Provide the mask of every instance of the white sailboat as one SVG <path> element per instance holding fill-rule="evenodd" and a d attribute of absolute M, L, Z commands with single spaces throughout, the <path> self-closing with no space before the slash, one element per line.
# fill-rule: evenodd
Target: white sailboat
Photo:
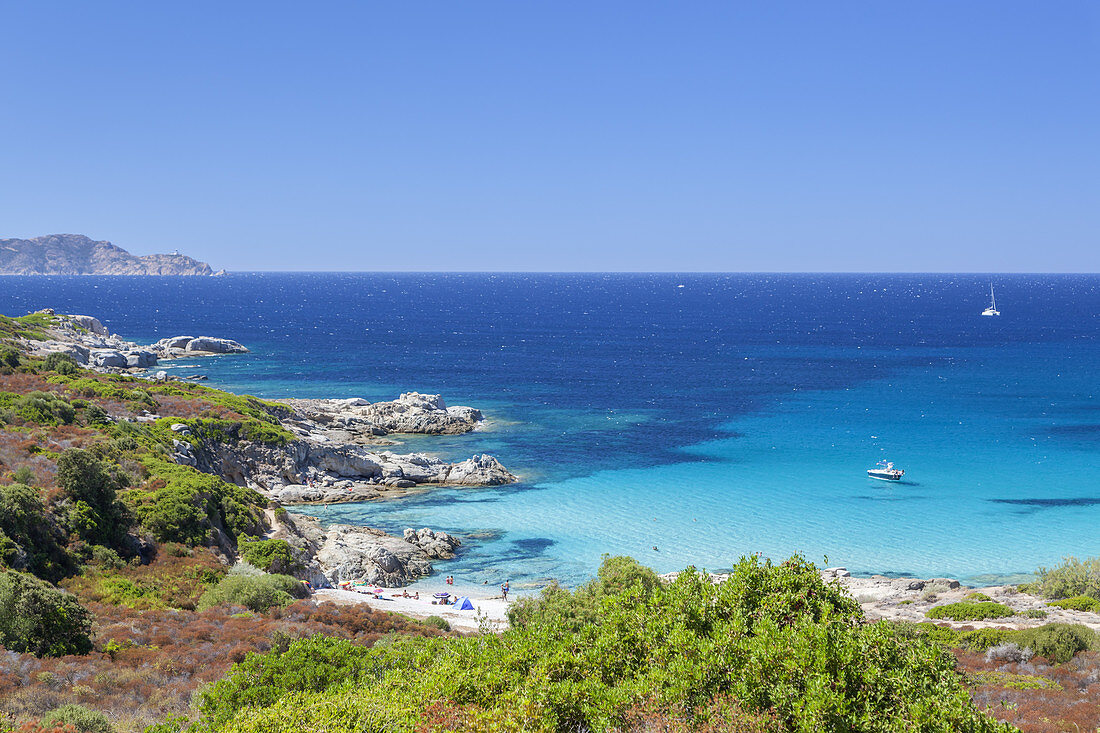
<path fill-rule="evenodd" d="M 981 316 L 999 316 L 1000 312 L 997 310 L 994 292 L 992 283 L 990 284 L 991 300 L 991 305 L 982 312 Z"/>

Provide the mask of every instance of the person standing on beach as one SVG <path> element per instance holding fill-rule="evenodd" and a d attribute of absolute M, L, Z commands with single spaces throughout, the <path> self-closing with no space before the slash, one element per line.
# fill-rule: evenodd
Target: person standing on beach
<path fill-rule="evenodd" d="M 507 596 L 509 588 L 508 580 L 501 584 L 502 597 L 503 596 L 503 601 L 507 601 Z"/>

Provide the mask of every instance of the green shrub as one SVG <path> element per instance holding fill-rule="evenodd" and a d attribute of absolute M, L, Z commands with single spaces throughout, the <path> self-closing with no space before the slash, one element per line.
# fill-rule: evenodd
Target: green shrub
<path fill-rule="evenodd" d="M 1080 595 L 1060 600 L 1050 601 L 1049 605 L 1058 607 L 1069 610 L 1086 611 L 1096 613 L 1100 613 L 1100 601 L 1090 596 Z"/>
<path fill-rule="evenodd" d="M 227 731 L 277 730 L 290 719 L 295 729 L 332 731 L 416 729 L 430 712 L 463 720 L 467 728 L 543 731 L 627 729 L 627 711 L 654 700 L 693 730 L 721 722 L 714 717 L 726 699 L 751 716 L 775 716 L 789 730 L 915 730 L 1006 731 L 1010 728 L 975 711 L 950 653 L 924 639 L 906 637 L 888 623 L 864 624 L 858 605 L 836 583 L 824 584 L 815 567 L 797 557 L 778 565 L 755 558 L 744 558 L 720 586 L 690 568 L 669 585 L 649 584 L 650 574 L 628 558 L 607 559 L 603 577 L 574 593 L 558 588 L 524 607 L 521 623 L 501 633 L 468 637 L 402 638 L 365 649 L 347 641 L 319 638 L 293 642 L 287 650 L 249 656 L 199 697 L 203 728 Z"/>
<path fill-rule="evenodd" d="M 1062 663 L 1070 660 L 1078 652 L 1098 648 L 1098 635 L 1086 626 L 1055 623 L 1029 629 L 1020 630 L 1011 640 L 1020 646 L 1030 648 L 1036 655 L 1044 657 L 1053 662 Z"/>
<path fill-rule="evenodd" d="M 1002 604 L 990 602 L 971 602 L 963 601 L 934 607 L 928 610 L 925 615 L 932 619 L 941 619 L 948 618 L 957 621 L 980 620 L 1010 616 L 1014 615 L 1013 609 Z"/>
<path fill-rule="evenodd" d="M 422 623 L 427 626 L 439 629 L 446 632 L 451 630 L 451 626 L 447 620 L 441 617 L 433 615 L 423 619 Z"/>
<path fill-rule="evenodd" d="M 43 368 L 49 371 L 53 371 L 63 375 L 76 375 L 80 370 L 79 365 L 73 356 L 67 353 L 55 352 L 47 355 L 43 363 Z"/>
<path fill-rule="evenodd" d="M 1038 578 L 1036 582 L 1019 586 L 1022 591 L 1053 599 L 1062 599 L 1085 595 L 1100 599 L 1100 558 L 1089 558 L 1083 561 L 1073 557 L 1067 557 L 1060 566 L 1052 568 L 1039 568 L 1037 572 Z"/>
<path fill-rule="evenodd" d="M 960 632 L 956 646 L 978 652 L 983 652 L 991 647 L 998 646 L 1014 639 L 1015 631 L 1005 628 L 983 628 Z"/>
<path fill-rule="evenodd" d="M 32 576 L 9 570 L 0 570 L 0 643 L 9 650 L 43 656 L 59 656 L 67 654 L 85 654 L 93 649 L 90 637 L 91 614 L 71 596 Z"/>
<path fill-rule="evenodd" d="M 239 540 L 239 547 L 242 559 L 249 564 L 269 573 L 286 574 L 292 574 L 302 570 L 302 565 L 294 556 L 291 546 L 287 541 L 279 539 L 253 539 L 244 537 Z"/>
<path fill-rule="evenodd" d="M 250 566 L 239 564 L 215 586 L 206 591 L 200 599 L 197 607 L 199 611 L 218 606 L 243 606 L 254 612 L 261 613 L 275 606 L 285 606 L 295 599 L 309 595 L 301 581 L 286 575 L 263 573 Z"/>
<path fill-rule="evenodd" d="M 32 469 L 27 466 L 22 466 L 14 472 L 13 477 L 15 482 L 29 486 L 35 485 L 36 481 L 36 477 Z"/>
<path fill-rule="evenodd" d="M 126 564 L 116 551 L 107 547 L 100 545 L 90 545 L 88 551 L 89 561 L 98 568 L 106 570 L 117 570 L 126 566 Z"/>
<path fill-rule="evenodd" d="M 42 726 L 56 726 L 71 725 L 79 733 L 115 733 L 108 717 L 101 712 L 95 711 L 78 704 L 67 704 L 53 710 L 44 715 L 41 719 Z"/>
<path fill-rule="evenodd" d="M 964 597 L 964 600 L 978 602 L 992 602 L 992 598 L 987 595 L 980 592 L 971 592 Z"/>
<path fill-rule="evenodd" d="M 0 366 L 14 369 L 20 366 L 20 352 L 16 349 L 10 346 L 4 345 L 0 345 Z"/>
<path fill-rule="evenodd" d="M 1017 614 L 1019 616 L 1026 618 L 1031 618 L 1040 619 L 1045 618 L 1049 615 L 1047 612 L 1041 609 L 1027 609 Z"/>
<path fill-rule="evenodd" d="M 160 541 L 175 542 L 192 545 L 205 545 L 211 542 L 212 530 L 216 527 L 223 527 L 233 541 L 245 535 L 262 535 L 265 528 L 263 511 L 268 502 L 256 491 L 228 483 L 218 477 L 147 455 L 142 461 L 153 476 L 167 484 L 151 493 L 129 492 L 129 498 L 142 526 Z"/>
<path fill-rule="evenodd" d="M 12 406 L 16 414 L 28 423 L 46 425 L 71 424 L 75 418 L 75 409 L 65 400 L 55 393 L 35 391 L 19 397 L 15 400 Z"/>
<path fill-rule="evenodd" d="M 87 425 L 105 425 L 110 423 L 110 418 L 107 412 L 99 405 L 95 403 L 90 403 L 84 410 L 84 420 Z"/>

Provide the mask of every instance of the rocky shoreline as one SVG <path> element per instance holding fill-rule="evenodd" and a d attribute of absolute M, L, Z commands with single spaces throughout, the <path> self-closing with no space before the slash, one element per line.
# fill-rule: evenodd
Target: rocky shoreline
<path fill-rule="evenodd" d="M 480 409 L 447 405 L 441 396 L 407 391 L 394 400 L 371 403 L 362 399 L 289 399 L 261 404 L 292 440 L 268 442 L 244 439 L 239 431 L 218 439 L 196 435 L 190 422 L 172 422 L 172 461 L 258 491 L 270 501 L 268 538 L 288 541 L 300 566 L 298 574 L 320 588 L 353 579 L 384 587 L 401 587 L 433 572 L 432 561 L 450 559 L 461 544 L 460 539 L 427 528 L 406 530 L 400 538 L 372 528 L 338 524 L 323 528 L 315 518 L 286 511 L 285 506 L 376 500 L 431 486 L 497 486 L 519 480 L 494 457 L 482 454 L 452 463 L 424 453 L 399 454 L 379 447 L 397 445 L 384 436 L 405 434 L 454 435 L 478 430 L 486 420 Z M 69 354 L 80 365 L 97 372 L 151 378 L 148 370 L 162 360 L 243 353 L 249 349 L 234 340 L 207 336 L 175 336 L 144 347 L 112 333 L 94 316 L 58 314 L 46 308 L 45 338 L 25 341 L 27 351 L 42 358 L 55 353 Z M 132 420 L 155 424 L 162 416 L 148 412 Z M 163 371 L 151 376 L 158 381 L 174 381 Z"/>

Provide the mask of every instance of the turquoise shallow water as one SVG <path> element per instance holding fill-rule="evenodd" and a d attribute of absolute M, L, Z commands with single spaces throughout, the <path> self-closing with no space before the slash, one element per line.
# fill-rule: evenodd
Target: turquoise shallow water
<path fill-rule="evenodd" d="M 754 551 L 778 558 L 794 553 L 861 571 L 972 578 L 1026 573 L 1069 554 L 1099 555 L 1100 481 L 1096 474 L 1100 427 L 1095 375 L 1100 374 L 1100 278 L 1091 276 L 999 276 L 1000 319 L 983 318 L 988 278 L 923 275 L 249 275 L 186 281 L 168 278 L 0 278 L 0 312 L 19 313 L 45 306 L 100 315 L 113 330 L 143 341 L 189 332 L 234 337 L 252 347 L 253 353 L 176 365 L 176 372 L 209 374 L 212 384 L 265 396 L 354 396 L 384 400 L 408 389 L 443 393 L 451 404 L 476 404 L 491 417 L 487 430 L 465 436 L 409 438 L 404 447 L 456 458 L 489 451 L 522 476 L 520 485 L 485 489 L 435 490 L 392 502 L 310 508 L 311 514 L 389 529 L 428 526 L 460 534 L 466 542 L 459 558 L 438 568 L 465 583 L 533 587 L 554 578 L 573 585 L 592 575 L 603 553 L 626 553 L 666 572 L 693 564 L 717 570 Z M 866 479 L 864 470 L 883 457 L 907 469 L 906 480 L 896 485 Z"/>
<path fill-rule="evenodd" d="M 1038 565 L 1056 563 L 1065 553 L 1096 554 L 1100 513 L 1100 486 L 1096 474 L 1095 349 L 1087 348 L 969 349 L 957 358 L 939 354 L 929 364 L 841 390 L 793 391 L 767 411 L 723 423 L 731 436 L 683 447 L 683 462 L 603 471 L 518 489 L 441 491 L 391 504 L 323 508 L 321 517 L 378 524 L 476 528 L 491 535 L 447 572 L 511 577 L 537 582 L 543 577 L 585 578 L 603 552 L 632 555 L 663 571 L 694 564 L 712 569 L 727 567 L 740 555 L 758 551 L 775 558 L 800 551 L 813 561 L 844 565 L 856 572 L 973 578 L 1028 573 Z M 862 471 L 882 457 L 897 461 L 908 473 L 898 485 L 867 479 Z M 1015 360 L 1025 360 L 1031 368 L 1019 370 Z"/>

